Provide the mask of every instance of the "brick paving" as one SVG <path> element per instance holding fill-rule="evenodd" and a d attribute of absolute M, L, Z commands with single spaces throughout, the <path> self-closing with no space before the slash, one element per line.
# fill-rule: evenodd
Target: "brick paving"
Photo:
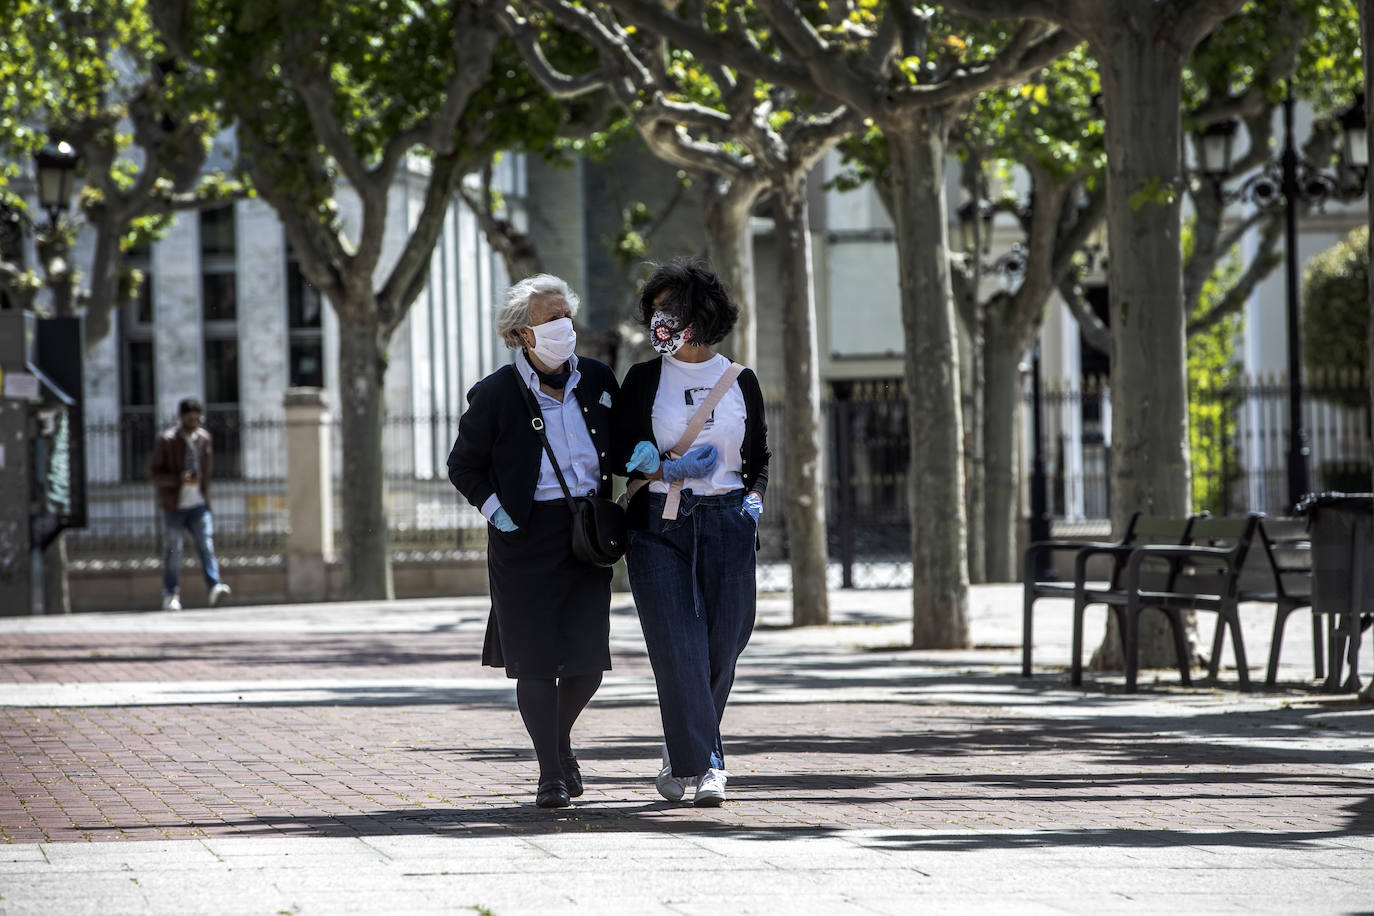
<path fill-rule="evenodd" d="M 0 635 L 0 680 L 11 684 L 140 681 L 180 682 L 193 693 L 197 681 L 238 681 L 251 689 L 289 678 L 337 679 L 339 702 L 46 707 L 0 706 L 0 838 L 9 843 L 167 839 L 220 836 L 350 836 L 418 833 L 526 833 L 546 830 L 551 816 L 529 806 L 535 764 L 503 677 L 478 666 L 480 626 L 445 632 L 312 631 L 281 633 L 217 632 L 213 620 L 188 632 L 10 632 Z M 574 810 L 555 815 L 568 829 L 621 831 L 716 827 L 755 830 L 878 828 L 897 830 L 973 829 L 1267 831 L 1276 836 L 1374 834 L 1374 806 L 1369 797 L 1371 746 L 1319 753 L 1159 733 L 1154 719 L 1131 720 L 1104 704 L 1098 717 L 1071 719 L 1026 706 L 930 701 L 789 702 L 785 690 L 767 702 L 736 701 L 726 717 L 732 802 L 713 812 L 662 804 L 649 782 L 660 741 L 654 705 L 648 700 L 594 700 L 576 734 L 589 790 Z M 894 654 L 843 650 L 788 671 L 788 631 L 761 629 L 739 674 L 743 698 L 750 683 L 827 677 L 841 700 L 847 684 L 881 679 Z M 1337 731 L 1370 718 L 1367 709 L 1279 707 L 1262 711 L 1218 711 L 1210 720 L 1232 734 Z M 489 679 L 492 692 L 446 699 L 442 689 L 420 704 L 349 693 L 349 677 L 397 681 L 457 675 Z M 618 639 L 615 677 L 648 682 L 643 649 Z M 1004 690 L 1026 689 L 1004 665 L 985 676 Z"/>

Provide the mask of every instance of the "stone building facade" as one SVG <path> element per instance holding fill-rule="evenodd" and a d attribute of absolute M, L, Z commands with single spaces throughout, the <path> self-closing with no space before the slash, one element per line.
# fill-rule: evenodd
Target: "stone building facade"
<path fill-rule="evenodd" d="M 225 476 L 269 479 L 283 476 L 283 451 L 264 437 L 277 435 L 285 389 L 299 385 L 337 391 L 337 320 L 332 309 L 301 273 L 274 210 L 253 198 L 198 213 L 180 213 L 164 237 L 130 259 L 146 276 L 139 295 L 122 306 L 111 334 L 86 356 L 86 415 L 91 428 L 120 427 L 124 438 L 116 454 L 92 454 L 92 482 L 111 483 L 142 478 L 144 449 L 134 440 L 173 422 L 179 400 L 190 395 L 205 401 L 207 426 L 222 432 L 216 458 L 237 468 Z M 484 238 L 473 215 L 455 198 L 433 254 L 429 280 L 391 340 L 386 388 L 388 414 L 394 418 L 419 416 L 458 417 L 467 387 L 509 358 L 493 331 L 494 308 L 508 284 L 504 264 Z M 400 250 L 421 208 L 424 176 L 417 165 L 392 187 L 380 280 Z M 428 442 L 424 448 L 397 448 L 387 459 L 396 472 L 433 472 L 440 448 Z M 518 210 L 524 197 L 522 157 L 507 157 L 500 178 L 507 202 Z M 344 195 L 340 202 L 345 225 L 356 224 L 357 203 Z"/>

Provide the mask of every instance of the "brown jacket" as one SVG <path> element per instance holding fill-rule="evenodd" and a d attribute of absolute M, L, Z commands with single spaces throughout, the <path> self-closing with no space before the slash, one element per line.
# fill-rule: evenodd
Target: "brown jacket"
<path fill-rule="evenodd" d="M 182 482 L 181 476 L 185 468 L 186 445 L 179 426 L 174 426 L 163 432 L 155 444 L 149 464 L 149 475 L 156 487 L 157 501 L 163 511 L 171 512 L 177 509 Z M 196 448 L 200 472 L 198 484 L 208 509 L 210 504 L 209 483 L 212 471 L 212 437 L 205 429 L 199 428 L 191 435 Z"/>

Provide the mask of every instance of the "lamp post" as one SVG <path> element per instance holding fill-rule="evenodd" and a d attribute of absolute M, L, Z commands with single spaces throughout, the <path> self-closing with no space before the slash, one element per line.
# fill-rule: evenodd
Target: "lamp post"
<path fill-rule="evenodd" d="M 79 158 L 73 147 L 65 141 L 50 142 L 34 155 L 36 179 L 40 207 L 47 213 L 48 223 L 35 234 L 40 257 L 53 294 L 54 312 L 61 317 L 73 314 L 72 304 L 75 275 L 70 266 L 68 244 L 61 225 L 62 217 L 70 205 L 74 187 L 75 173 Z"/>
<path fill-rule="evenodd" d="M 53 311 L 59 318 L 72 317 L 76 275 L 70 264 L 70 243 L 62 225 L 63 216 L 71 204 L 79 155 L 67 141 L 51 141 L 33 156 L 39 204 L 47 215 L 46 226 L 36 228 L 35 236 L 40 260 L 53 297 Z M 46 613 L 70 613 L 71 608 L 67 574 L 68 566 L 65 540 L 60 529 L 39 556 L 43 586 L 43 607 Z"/>
<path fill-rule="evenodd" d="M 1218 200 L 1224 204 L 1244 199 L 1261 208 L 1284 207 L 1285 235 L 1285 271 L 1289 420 L 1287 448 L 1287 509 L 1290 513 L 1310 488 L 1308 461 L 1309 449 L 1303 424 L 1299 268 L 1297 245 L 1297 207 L 1300 202 L 1321 208 L 1328 199 L 1349 200 L 1364 194 L 1368 168 L 1364 99 L 1362 95 L 1338 119 L 1342 133 L 1341 162 L 1355 181 L 1346 183 L 1340 174 L 1330 174 L 1299 155 L 1294 138 L 1294 97 L 1290 80 L 1283 101 L 1283 146 L 1278 160 L 1269 162 L 1262 171 L 1245 182 L 1240 188 L 1229 191 L 1222 186 L 1232 167 L 1233 139 L 1239 124 L 1233 119 L 1209 126 L 1199 135 L 1200 164 Z"/>
<path fill-rule="evenodd" d="M 968 200 L 958 208 L 957 213 L 965 252 L 981 270 L 996 272 L 1003 288 L 1009 291 L 1015 291 L 1024 280 L 1030 253 L 1020 240 L 992 262 L 984 263 L 981 259 L 991 250 L 991 227 L 996 210 L 1000 208 L 1012 213 L 1021 225 L 1029 225 L 1035 201 L 1031 198 L 1024 202 L 1004 202 L 997 205 L 984 201 Z M 1030 479 L 1030 512 L 1028 536 L 1031 542 L 1049 540 L 1051 528 L 1049 510 L 1048 485 L 1042 439 L 1042 392 L 1040 346 L 1038 338 L 1032 349 L 1031 368 L 1031 395 L 1032 445 Z M 1048 554 L 1041 552 L 1035 577 L 1044 579 L 1048 574 Z"/>

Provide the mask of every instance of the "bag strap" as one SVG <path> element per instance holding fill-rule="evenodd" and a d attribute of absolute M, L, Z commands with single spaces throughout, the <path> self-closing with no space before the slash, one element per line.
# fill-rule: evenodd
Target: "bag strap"
<path fill-rule="evenodd" d="M 694 413 L 682 437 L 669 451 L 669 455 L 674 458 L 680 458 L 690 449 L 717 405 L 744 369 L 743 365 L 732 361 Z M 669 484 L 669 490 L 665 500 L 662 518 L 670 520 L 677 517 L 684 480 L 680 479 Z"/>
<path fill-rule="evenodd" d="M 576 516 L 577 508 L 569 488 L 559 466 L 557 458 L 545 433 L 545 426 L 539 406 L 528 386 L 521 377 L 518 369 L 512 364 L 512 375 L 531 417 L 531 426 L 540 440 L 552 466 L 571 512 Z"/>

